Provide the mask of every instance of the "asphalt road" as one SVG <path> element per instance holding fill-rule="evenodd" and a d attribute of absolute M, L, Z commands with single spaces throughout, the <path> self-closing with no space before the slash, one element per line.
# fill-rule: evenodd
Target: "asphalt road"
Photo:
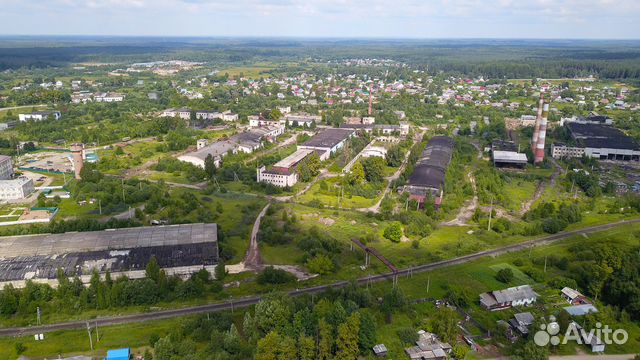
<path fill-rule="evenodd" d="M 425 272 L 448 267 L 472 261 L 487 256 L 496 256 L 510 252 L 524 250 L 530 247 L 548 244 L 577 235 L 599 232 L 623 225 L 640 223 L 640 219 L 633 219 L 589 227 L 548 236 L 516 244 L 428 264 L 420 265 L 400 270 L 396 274 L 390 273 L 375 275 L 358 279 L 358 283 L 364 284 L 386 280 L 391 280 L 395 276 L 409 275 L 415 273 Z M 261 300 L 261 296 L 252 296 L 220 303 L 210 304 L 145 313 L 117 316 L 104 317 L 91 320 L 92 325 L 96 323 L 100 326 L 105 326 L 154 320 L 225 310 L 231 310 L 256 304 Z M 86 328 L 86 320 L 79 320 L 39 326 L 10 328 L 0 329 L 0 336 L 20 336 L 61 330 Z M 349 284 L 346 280 L 336 283 L 300 289 L 288 292 L 289 296 L 295 296 L 318 293 L 330 288 L 341 288 Z"/>

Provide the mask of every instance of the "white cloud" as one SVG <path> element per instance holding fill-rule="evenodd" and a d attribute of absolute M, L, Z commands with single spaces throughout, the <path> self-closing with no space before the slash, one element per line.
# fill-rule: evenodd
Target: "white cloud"
<path fill-rule="evenodd" d="M 633 38 L 638 36 L 634 26 L 640 18 L 640 1 L 636 0 L 356 0 L 47 0 L 0 0 L 0 33 L 34 33 L 101 34 L 210 35 L 278 35 L 301 36 L 364 36 L 413 37 L 436 36 L 449 37 L 593 37 L 595 29 L 588 24 L 598 24 L 598 37 Z"/>

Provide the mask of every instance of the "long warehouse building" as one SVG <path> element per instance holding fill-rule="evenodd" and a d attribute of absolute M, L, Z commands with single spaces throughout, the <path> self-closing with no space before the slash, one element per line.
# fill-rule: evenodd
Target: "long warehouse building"
<path fill-rule="evenodd" d="M 24 287 L 27 280 L 56 286 L 57 269 L 63 269 L 67 276 L 79 276 L 83 283 L 88 283 L 94 269 L 103 274 L 109 271 L 114 279 L 122 274 L 134 279 L 145 277 L 145 269 L 152 256 L 156 258 L 160 267 L 170 275 L 186 277 L 199 270 L 204 268 L 213 273 L 218 260 L 217 224 L 191 224 L 114 229 L 99 231 L 0 237 L 0 288 L 9 283 L 16 287 Z"/>
<path fill-rule="evenodd" d="M 417 201 L 422 206 L 429 195 L 434 199 L 436 206 L 439 206 L 442 200 L 444 188 L 446 171 L 451 159 L 453 151 L 453 141 L 450 137 L 444 136 L 435 136 L 430 139 L 416 164 L 412 173 L 409 178 L 408 182 L 403 191 L 410 194 L 410 199 Z"/>

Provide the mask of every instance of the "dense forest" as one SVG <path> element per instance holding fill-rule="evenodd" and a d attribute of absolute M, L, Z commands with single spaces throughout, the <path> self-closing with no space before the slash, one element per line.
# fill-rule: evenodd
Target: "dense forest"
<path fill-rule="evenodd" d="M 549 78 L 576 77 L 592 75 L 610 79 L 640 79 L 640 49 L 637 42 L 629 41 L 503 40 L 339 40 L 269 39 L 175 38 L 170 41 L 160 38 L 50 37 L 42 39 L 31 37 L 5 38 L 7 44 L 0 47 L 0 70 L 24 68 L 36 69 L 82 62 L 121 63 L 177 59 L 208 62 L 215 64 L 239 64 L 263 61 L 274 63 L 282 63 L 293 60 L 323 63 L 330 60 L 358 58 L 389 58 L 421 67 L 435 74 L 440 71 L 497 78 L 523 78 L 544 77 Z"/>

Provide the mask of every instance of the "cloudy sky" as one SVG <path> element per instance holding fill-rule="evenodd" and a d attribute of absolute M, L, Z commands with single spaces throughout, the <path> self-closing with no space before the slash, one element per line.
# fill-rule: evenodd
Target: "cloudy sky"
<path fill-rule="evenodd" d="M 636 39 L 640 37 L 640 0 L 314 0 L 0 0 L 0 34 L 103 35 L 210 36 L 278 36 L 313 37 L 453 38 L 575 38 Z"/>

